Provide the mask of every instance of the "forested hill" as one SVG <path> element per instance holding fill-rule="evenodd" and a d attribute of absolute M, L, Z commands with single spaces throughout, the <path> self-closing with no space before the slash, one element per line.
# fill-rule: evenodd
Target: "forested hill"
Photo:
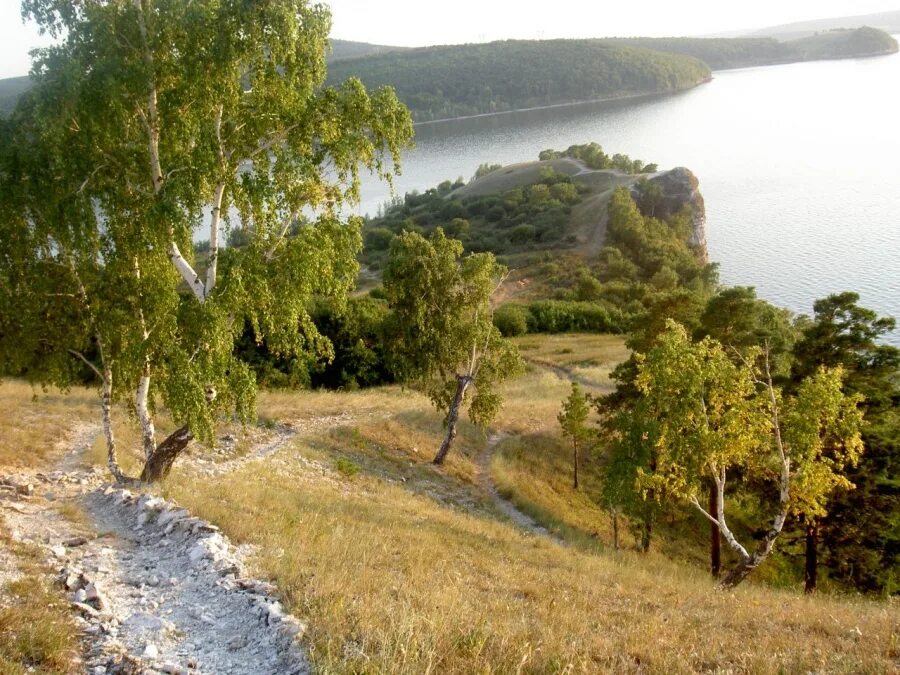
<path fill-rule="evenodd" d="M 330 40 L 331 51 L 328 55 L 328 59 L 331 63 L 345 59 L 355 59 L 393 51 L 403 51 L 406 47 L 401 47 L 335 39 Z M 0 116 L 8 114 L 13 110 L 20 95 L 33 85 L 29 76 L 24 76 L 0 79 Z"/>
<path fill-rule="evenodd" d="M 331 51 L 328 57 L 330 62 L 346 59 L 357 58 L 393 51 L 400 51 L 408 48 L 402 47 L 373 44 L 369 43 L 334 39 L 330 39 Z"/>
<path fill-rule="evenodd" d="M 898 51 L 897 41 L 884 31 L 868 27 L 855 29 L 833 30 L 793 40 L 780 41 L 770 37 L 724 38 L 609 38 L 608 42 L 619 45 L 643 48 L 692 56 L 708 64 L 713 70 L 778 64 L 803 61 L 856 57 L 885 54 Z"/>
<path fill-rule="evenodd" d="M 7 114 L 13 110 L 21 94 L 31 87 L 31 79 L 27 76 L 21 76 L 12 78 L 0 79 L 0 116 Z"/>
<path fill-rule="evenodd" d="M 766 27 L 741 36 L 749 37 L 768 36 L 784 40 L 805 37 L 826 31 L 832 31 L 836 29 L 858 28 L 864 26 L 870 26 L 891 33 L 900 33 L 900 10 L 869 14 L 818 19 Z"/>
<path fill-rule="evenodd" d="M 333 62 L 330 67 L 329 81 L 334 84 L 356 75 L 369 87 L 389 85 L 394 87 L 399 97 L 411 110 L 416 121 L 423 121 L 630 95 L 674 92 L 697 85 L 710 77 L 710 69 L 693 57 L 613 44 L 602 40 L 550 40 L 546 41 L 506 41 L 478 44 L 419 48 Z"/>

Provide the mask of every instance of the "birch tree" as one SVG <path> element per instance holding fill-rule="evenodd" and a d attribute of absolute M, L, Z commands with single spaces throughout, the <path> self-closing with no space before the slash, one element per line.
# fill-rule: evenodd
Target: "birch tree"
<path fill-rule="evenodd" d="M 578 476 L 579 460 L 579 444 L 586 445 L 593 433 L 586 423 L 589 413 L 589 396 L 583 392 L 577 382 L 572 382 L 570 395 L 563 402 L 562 408 L 557 416 L 563 435 L 571 440 L 573 448 L 573 488 L 577 490 L 579 486 Z"/>
<path fill-rule="evenodd" d="M 785 397 L 774 384 L 764 349 L 760 360 L 753 354 L 735 364 L 718 341 L 708 338 L 694 344 L 680 325 L 671 321 L 653 349 L 637 358 L 638 370 L 636 385 L 648 404 L 648 412 L 656 421 L 656 473 L 638 478 L 644 488 L 655 490 L 656 495 L 684 499 L 718 527 L 723 537 L 738 557 L 738 562 L 720 583 L 724 587 L 735 587 L 769 556 L 789 514 L 815 514 L 823 512 L 829 496 L 835 489 L 852 487 L 842 472 L 857 462 L 862 450 L 860 397 L 842 393 L 842 369 L 822 369 L 805 379 L 792 397 Z M 726 483 L 738 469 L 748 476 L 772 483 L 779 497 L 771 507 L 773 519 L 763 527 L 764 534 L 752 550 L 746 547 L 726 522 Z M 699 502 L 705 491 L 704 478 L 712 480 L 718 492 L 717 513 L 710 513 Z"/>
<path fill-rule="evenodd" d="M 521 371 L 522 363 L 517 349 L 503 338 L 493 323 L 491 297 L 505 277 L 506 271 L 489 252 L 463 256 L 463 246 L 459 241 L 447 238 L 438 227 L 429 240 L 414 232 L 404 232 L 393 239 L 384 273 L 384 288 L 391 311 L 390 328 L 396 370 L 402 379 L 420 382 L 437 409 L 445 413 L 446 434 L 433 462 L 439 465 L 443 463 L 457 434 L 457 423 L 461 411 L 468 400 L 470 417 L 476 425 L 485 426 L 496 416 L 503 402 L 497 385 Z"/>
<path fill-rule="evenodd" d="M 0 217 L 11 242 L 1 260 L 29 307 L 21 322 L 77 323 L 83 331 L 48 331 L 41 349 L 88 364 L 103 384 L 104 400 L 128 399 L 141 426 L 145 481 L 162 478 L 193 435 L 209 441 L 217 419 L 225 413 L 249 421 L 254 411 L 255 385 L 251 371 L 233 355 L 233 343 L 247 325 L 277 354 L 329 354 L 329 344 L 317 332 L 306 308 L 314 295 L 343 299 L 354 283 L 360 239 L 358 218 L 343 219 L 341 206 L 358 199 L 359 171 L 365 167 L 389 179 L 413 133 L 408 112 L 388 88 L 369 94 L 357 79 L 335 88 L 323 86 L 330 17 L 327 8 L 298 0 L 271 3 L 165 0 L 25 0 L 22 11 L 61 42 L 38 53 L 32 74 L 37 83 L 8 124 L 9 147 L 4 153 L 3 190 L 16 206 Z M 158 445 L 153 413 L 163 405 L 181 428 Z M 224 232 L 238 225 L 250 235 L 248 246 L 223 250 Z M 195 231 L 207 232 L 210 252 L 204 261 L 193 253 Z M 10 330 L 3 353 L 22 354 L 24 349 L 9 344 Z M 68 271 L 41 279 L 42 268 Z M 51 164 L 35 165 L 30 156 L 50 157 Z M 49 298 L 71 298 L 64 309 Z M 42 381 L 46 374 L 33 368 L 28 374 Z M 55 380 L 67 381 L 61 366 Z"/>

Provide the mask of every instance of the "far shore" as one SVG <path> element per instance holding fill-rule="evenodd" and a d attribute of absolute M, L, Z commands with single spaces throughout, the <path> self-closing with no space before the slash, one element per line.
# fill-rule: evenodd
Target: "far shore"
<path fill-rule="evenodd" d="M 625 94 L 594 99 L 577 101 L 572 101 L 525 108 L 518 108 L 510 110 L 436 119 L 425 121 L 415 122 L 413 126 L 421 126 L 453 121 L 458 121 L 527 112 L 572 107 L 599 103 L 663 97 L 685 92 L 712 81 L 713 77 L 712 76 L 686 87 L 670 91 L 642 92 Z"/>

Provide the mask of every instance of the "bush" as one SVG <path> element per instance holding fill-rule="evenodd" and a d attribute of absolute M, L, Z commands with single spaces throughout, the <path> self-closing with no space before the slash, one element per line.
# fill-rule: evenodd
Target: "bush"
<path fill-rule="evenodd" d="M 513 337 L 523 335 L 528 332 L 529 312 L 525 306 L 514 304 L 507 304 L 500 307 L 494 314 L 494 324 L 504 337 Z"/>
<path fill-rule="evenodd" d="M 335 463 L 336 470 L 344 476 L 349 478 L 359 473 L 360 469 L 359 465 L 346 458 L 338 458 Z"/>
<path fill-rule="evenodd" d="M 618 310 L 611 310 L 604 306 L 593 302 L 562 301 L 556 300 L 544 300 L 531 303 L 528 307 L 529 312 L 528 331 L 532 333 L 541 332 L 551 333 L 574 332 L 619 333 L 625 331 L 624 319 Z"/>
<path fill-rule="evenodd" d="M 365 248 L 376 251 L 383 251 L 387 250 L 394 235 L 393 231 L 387 228 L 381 227 L 376 227 L 371 229 L 367 229 L 365 233 Z"/>

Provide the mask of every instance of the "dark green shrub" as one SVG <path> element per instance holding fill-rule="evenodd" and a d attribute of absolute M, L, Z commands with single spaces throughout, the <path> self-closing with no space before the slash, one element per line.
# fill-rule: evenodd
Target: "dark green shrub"
<path fill-rule="evenodd" d="M 495 325 L 504 337 L 513 337 L 523 335 L 528 332 L 529 311 L 525 306 L 514 304 L 505 304 L 495 311 L 493 319 Z"/>

